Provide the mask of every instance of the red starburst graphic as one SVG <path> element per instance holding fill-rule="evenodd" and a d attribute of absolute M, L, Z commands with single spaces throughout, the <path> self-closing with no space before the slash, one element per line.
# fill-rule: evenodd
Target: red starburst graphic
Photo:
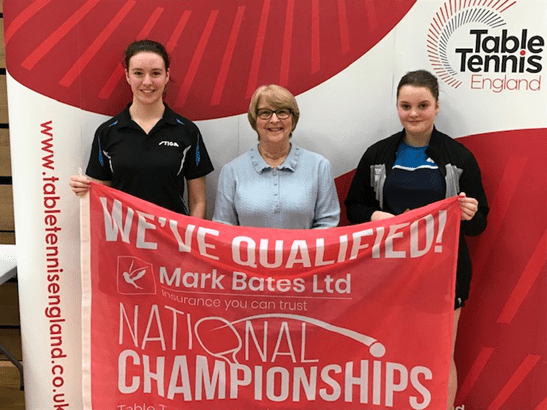
<path fill-rule="evenodd" d="M 438 9 L 433 18 L 428 31 L 427 40 L 427 51 L 430 63 L 439 78 L 440 78 L 452 87 L 457 88 L 463 83 L 457 77 L 458 71 L 451 66 L 448 57 L 449 52 L 448 47 L 449 40 L 454 33 L 462 27 L 471 23 L 480 23 L 492 28 L 496 28 L 506 24 L 501 14 L 517 3 L 516 1 L 508 0 L 448 0 Z"/>

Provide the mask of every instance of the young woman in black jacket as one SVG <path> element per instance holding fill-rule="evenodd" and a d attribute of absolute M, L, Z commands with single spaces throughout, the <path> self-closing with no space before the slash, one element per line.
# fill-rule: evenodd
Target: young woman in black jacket
<path fill-rule="evenodd" d="M 458 256 L 451 366 L 450 373 L 448 409 L 452 409 L 457 389 L 457 375 L 454 359 L 454 348 L 461 309 L 468 297 L 471 279 L 471 263 L 464 235 L 478 235 L 485 230 L 489 210 L 483 186 L 479 167 L 472 153 L 460 143 L 437 130 L 433 124 L 439 109 L 438 80 L 425 69 L 407 73 L 400 81 L 397 88 L 397 109 L 403 130 L 372 145 L 364 154 L 358 165 L 345 202 L 348 220 L 353 223 L 360 223 L 388 218 L 448 197 L 458 196 L 462 213 L 461 231 Z"/>

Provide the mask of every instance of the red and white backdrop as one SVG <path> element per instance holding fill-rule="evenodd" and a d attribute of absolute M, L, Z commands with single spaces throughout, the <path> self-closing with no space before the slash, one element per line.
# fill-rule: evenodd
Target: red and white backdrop
<path fill-rule="evenodd" d="M 121 110 L 130 99 L 121 64 L 124 46 L 135 39 L 149 37 L 165 43 L 173 59 L 167 102 L 177 111 L 198 123 L 217 170 L 207 179 L 211 214 L 219 168 L 257 142 L 244 114 L 251 94 L 262 83 L 280 83 L 295 93 L 303 114 L 293 138 L 297 144 L 325 155 L 333 165 L 341 200 L 360 156 L 371 143 L 401 129 L 395 111 L 395 84 L 406 71 L 421 68 L 430 69 L 441 79 L 441 110 L 435 125 L 473 150 L 480 165 L 491 208 L 488 230 L 478 238 L 469 241 L 475 269 L 471 297 L 462 315 L 456 356 L 461 383 L 456 404 L 462 409 L 547 409 L 546 228 L 547 97 L 544 77 L 547 4 L 542 0 L 305 0 L 192 1 L 164 0 L 4 0 L 4 16 L 17 246 L 27 405 L 29 409 L 82 407 L 82 398 L 78 200 L 69 191 L 68 178 L 86 165 L 94 129 L 105 119 Z"/>

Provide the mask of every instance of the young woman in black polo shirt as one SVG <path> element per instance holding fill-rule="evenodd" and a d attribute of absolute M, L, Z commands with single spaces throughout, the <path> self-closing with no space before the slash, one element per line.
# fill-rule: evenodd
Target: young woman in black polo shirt
<path fill-rule="evenodd" d="M 198 128 L 194 123 L 172 111 L 163 101 L 165 87 L 169 80 L 169 69 L 170 59 L 162 44 L 150 40 L 141 40 L 130 44 L 125 51 L 126 78 L 133 92 L 133 100 L 121 113 L 102 124 L 97 130 L 92 145 L 91 154 L 85 176 L 71 176 L 70 185 L 75 195 L 84 195 L 89 189 L 90 179 L 110 186 L 173 211 L 202 218 L 206 217 L 206 187 L 205 176 L 212 171 L 213 167 Z M 188 188 L 188 210 L 183 200 L 185 180 Z"/>

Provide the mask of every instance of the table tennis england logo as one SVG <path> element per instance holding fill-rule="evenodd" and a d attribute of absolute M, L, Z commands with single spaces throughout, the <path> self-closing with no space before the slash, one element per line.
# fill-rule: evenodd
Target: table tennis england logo
<path fill-rule="evenodd" d="M 117 285 L 119 293 L 125 295 L 131 295 L 156 294 L 156 287 L 155 280 L 153 276 L 153 266 L 149 263 L 145 262 L 138 258 L 130 256 L 118 256 L 117 273 Z"/>
<path fill-rule="evenodd" d="M 545 44 L 545 39 L 528 28 L 509 25 L 506 18 L 518 9 L 517 1 L 501 0 L 464 1 L 448 0 L 434 14 L 427 35 L 427 52 L 430 63 L 439 78 L 453 88 L 463 86 L 475 90 L 487 90 L 497 93 L 508 91 L 539 91 L 541 87 L 541 76 L 543 65 L 542 56 Z"/>

